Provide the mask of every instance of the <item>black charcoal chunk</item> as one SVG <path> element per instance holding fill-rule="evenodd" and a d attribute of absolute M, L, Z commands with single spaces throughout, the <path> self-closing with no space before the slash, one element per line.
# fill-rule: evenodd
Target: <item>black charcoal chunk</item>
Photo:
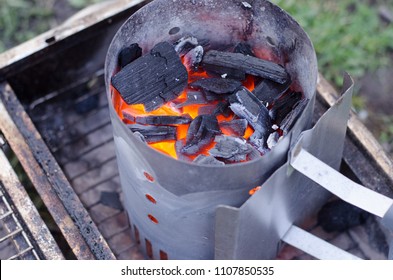
<path fill-rule="evenodd" d="M 238 89 L 242 84 L 241 82 L 233 79 L 215 78 L 202 78 L 190 84 L 191 88 L 198 88 L 203 90 L 209 92 L 217 94 L 228 94 L 232 93 Z"/>
<path fill-rule="evenodd" d="M 244 135 L 248 125 L 248 123 L 246 119 L 234 119 L 236 120 L 226 121 L 220 122 L 219 124 L 222 131 L 225 132 L 227 131 L 234 136 L 238 136 L 240 137 Z"/>
<path fill-rule="evenodd" d="M 228 117 L 230 116 L 232 112 L 227 101 L 222 101 L 224 102 L 220 102 L 214 105 L 209 105 L 201 107 L 198 110 L 198 115 L 212 115 L 216 116 L 219 115 L 223 115 L 224 117 Z"/>
<path fill-rule="evenodd" d="M 214 148 L 212 148 L 208 153 L 214 157 L 222 158 L 232 162 L 237 162 L 246 160 L 247 156 L 252 150 L 252 145 L 248 144 L 246 140 L 240 138 L 228 136 L 217 136 L 215 139 L 216 144 Z"/>
<path fill-rule="evenodd" d="M 212 142 L 215 136 L 216 135 L 221 133 L 216 117 L 211 115 L 200 115 L 195 118 L 191 123 L 188 130 L 186 140 L 186 144 L 182 149 L 182 153 L 189 155 L 193 155 L 199 152 L 203 148 Z"/>
<path fill-rule="evenodd" d="M 137 132 L 144 136 L 146 142 L 148 143 L 152 143 L 162 141 L 172 140 L 176 140 L 177 131 L 176 127 L 170 126 L 148 126 L 137 124 L 130 124 L 126 126 L 134 133 Z"/>
<path fill-rule="evenodd" d="M 186 36 L 181 38 L 174 44 L 175 51 L 181 56 L 182 56 L 189 52 L 189 51 L 197 46 L 198 46 L 198 42 L 197 38 L 190 36 Z"/>
<path fill-rule="evenodd" d="M 223 100 L 224 98 L 225 97 L 221 94 L 216 94 L 216 93 L 205 90 L 203 92 L 206 100 L 209 102 L 220 100 Z"/>
<path fill-rule="evenodd" d="M 128 112 L 124 110 L 122 111 L 123 117 L 124 119 L 134 123 L 135 121 L 135 119 L 136 117 Z"/>
<path fill-rule="evenodd" d="M 212 156 L 198 155 L 194 160 L 193 162 L 198 164 L 211 165 L 219 166 L 223 166 L 226 164 L 223 162 L 218 160 Z"/>
<path fill-rule="evenodd" d="M 215 110 L 217 109 L 217 105 L 206 105 L 208 106 L 203 106 L 198 109 L 198 115 L 214 115 Z"/>
<path fill-rule="evenodd" d="M 280 65 L 273 62 L 246 55 L 239 53 L 221 52 L 213 50 L 209 50 L 204 56 L 201 64 L 205 67 L 223 67 L 229 69 L 233 69 L 242 71 L 248 74 L 268 79 L 276 82 L 281 84 L 285 84 L 288 80 L 289 76 L 284 67 Z M 216 70 L 218 68 L 213 68 Z"/>
<path fill-rule="evenodd" d="M 284 135 L 288 134 L 288 133 L 295 123 L 305 108 L 309 100 L 306 98 L 305 98 L 298 102 L 292 110 L 282 121 L 280 125 L 280 129 L 282 130 Z"/>
<path fill-rule="evenodd" d="M 137 43 L 135 43 L 121 50 L 118 57 L 118 62 L 120 67 L 123 68 L 127 65 L 132 62 L 138 58 L 142 56 L 142 50 Z"/>
<path fill-rule="evenodd" d="M 368 218 L 369 218 L 370 214 L 363 210 L 344 201 L 340 200 L 329 202 L 319 211 L 318 216 L 318 224 L 327 232 L 343 232 L 351 228 L 365 223 Z"/>
<path fill-rule="evenodd" d="M 272 104 L 275 99 L 285 92 L 286 92 L 292 82 L 289 78 L 287 83 L 282 84 L 276 83 L 270 80 L 264 79 L 254 88 L 253 92 L 255 96 L 265 104 Z"/>
<path fill-rule="evenodd" d="M 188 73 L 172 45 L 166 42 L 158 43 L 149 53 L 137 59 L 133 62 L 125 66 L 122 70 L 112 77 L 112 85 L 118 90 L 124 101 L 128 104 L 143 104 L 148 112 L 156 109 L 166 102 L 170 101 L 178 97 L 182 91 L 186 88 L 188 81 Z"/>
<path fill-rule="evenodd" d="M 287 92 L 275 100 L 272 107 L 270 111 L 270 115 L 275 121 L 280 126 L 282 122 L 285 118 L 295 107 L 302 99 L 302 93 L 298 92 Z"/>
<path fill-rule="evenodd" d="M 161 116 L 155 115 L 157 116 L 142 116 L 144 117 L 139 116 L 135 117 L 135 122 L 140 124 L 155 125 L 159 126 L 160 125 L 172 125 L 189 124 L 192 120 L 192 118 L 187 114 L 188 115 L 176 116 L 169 116 L 165 115 Z"/>
<path fill-rule="evenodd" d="M 199 65 L 201 62 L 203 57 L 204 51 L 203 47 L 201 46 L 197 46 L 189 51 L 184 57 L 184 63 L 188 69 L 190 69 L 197 70 Z"/>
<path fill-rule="evenodd" d="M 267 147 L 267 138 L 272 131 L 272 121 L 269 115 L 268 109 L 262 104 L 260 100 L 253 95 L 249 90 L 244 87 L 232 96 L 229 100 L 231 104 L 230 107 L 233 112 L 238 116 L 247 120 L 249 124 L 253 127 L 254 131 L 249 140 L 260 152 L 264 152 Z"/>
<path fill-rule="evenodd" d="M 187 94 L 187 99 L 180 103 L 175 104 L 176 109 L 177 108 L 181 108 L 189 105 L 202 104 L 208 104 L 208 102 L 205 97 L 204 93 L 197 91 L 188 91 Z"/>
<path fill-rule="evenodd" d="M 223 115 L 224 117 L 228 117 L 230 116 L 232 112 L 229 106 L 230 106 L 230 103 L 227 101 L 222 101 L 224 102 L 219 102 L 216 106 L 215 110 L 213 111 L 213 115 L 217 116 L 218 115 Z"/>
<path fill-rule="evenodd" d="M 235 46 L 234 51 L 235 53 L 239 53 L 250 56 L 254 56 L 255 58 L 255 55 L 250 45 L 244 42 L 240 42 L 242 43 L 239 43 Z"/>
<path fill-rule="evenodd" d="M 245 71 L 238 69 L 220 66 L 204 64 L 203 66 L 206 72 L 211 76 L 224 78 L 233 79 L 241 81 L 243 81 L 246 79 L 246 75 Z M 202 64 L 203 64 L 203 60 L 202 59 Z"/>

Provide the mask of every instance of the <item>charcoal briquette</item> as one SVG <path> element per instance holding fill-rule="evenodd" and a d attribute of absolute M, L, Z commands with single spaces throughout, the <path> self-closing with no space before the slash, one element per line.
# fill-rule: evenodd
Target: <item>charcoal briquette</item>
<path fill-rule="evenodd" d="M 223 67 L 229 69 L 234 69 L 239 70 L 251 75 L 268 79 L 273 81 L 277 83 L 283 84 L 287 82 L 289 78 L 289 76 L 284 67 L 276 63 L 270 61 L 239 53 L 222 52 L 214 50 L 209 50 L 204 56 L 201 64 L 205 67 Z"/>
<path fill-rule="evenodd" d="M 128 47 L 126 47 L 120 51 L 118 58 L 118 61 L 120 68 L 124 68 L 124 67 L 138 58 L 142 56 L 142 50 L 137 43 L 133 43 L 135 44 L 132 44 Z"/>
<path fill-rule="evenodd" d="M 178 97 L 182 91 L 186 88 L 188 81 L 188 74 L 186 69 L 172 45 L 166 42 L 162 42 L 157 44 L 149 53 L 137 59 L 133 62 L 127 65 L 119 72 L 112 77 L 112 85 L 118 90 L 124 101 L 128 104 L 143 104 L 148 112 L 156 109 L 165 103 Z"/>
<path fill-rule="evenodd" d="M 215 78 L 202 78 L 190 84 L 189 86 L 193 88 L 198 88 L 203 90 L 209 92 L 217 94 L 230 94 L 237 90 L 242 84 L 241 82 L 233 79 Z"/>

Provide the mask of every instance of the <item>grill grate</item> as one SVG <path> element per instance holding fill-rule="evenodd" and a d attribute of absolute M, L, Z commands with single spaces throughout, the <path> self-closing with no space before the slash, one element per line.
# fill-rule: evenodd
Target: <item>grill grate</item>
<path fill-rule="evenodd" d="M 29 239 L 28 235 L 23 229 L 21 225 L 23 222 L 18 219 L 14 211 L 10 201 L 6 198 L 4 189 L 1 183 L 0 186 L 0 259 L 7 259 L 14 260 L 12 259 L 29 260 L 40 259 L 32 244 L 33 244 L 33 241 Z"/>
<path fill-rule="evenodd" d="M 104 203 L 101 198 L 103 194 L 108 192 L 117 194 L 122 200 L 122 195 L 115 154 L 112 130 L 109 115 L 108 104 L 105 94 L 105 88 L 103 84 L 103 71 L 101 70 L 89 79 L 83 78 L 65 90 L 50 94 L 32 103 L 29 109 L 29 114 L 73 187 L 78 196 L 107 241 L 113 252 L 118 259 L 139 259 L 143 258 L 131 236 L 131 231 L 126 212 L 122 207 L 120 202 Z M 75 110 L 80 104 L 80 100 L 89 100 L 96 103 L 94 107 L 82 112 Z"/>

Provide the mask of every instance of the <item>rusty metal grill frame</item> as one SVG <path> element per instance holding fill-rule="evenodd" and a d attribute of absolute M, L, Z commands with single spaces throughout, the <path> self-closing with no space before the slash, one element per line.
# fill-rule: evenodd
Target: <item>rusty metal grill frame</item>
<path fill-rule="evenodd" d="M 124 20 L 140 7 L 150 1 L 135 0 L 131 1 L 119 0 L 80 15 L 67 23 L 9 51 L 0 55 L 0 130 L 18 158 L 78 259 L 109 259 L 142 258 L 136 243 L 131 238 L 130 229 L 125 211 L 109 207 L 100 203 L 100 191 L 117 192 L 121 196 L 114 155 L 112 133 L 106 110 L 107 105 L 103 87 L 99 87 L 84 94 L 99 94 L 101 102 L 97 110 L 92 111 L 82 117 L 63 112 L 73 126 L 79 125 L 87 130 L 65 146 L 57 147 L 51 144 L 39 128 L 40 119 L 32 112 L 40 105 L 71 94 L 75 90 L 93 80 L 102 79 L 103 72 L 102 67 L 108 43 L 107 37 L 114 33 Z M 393 197 L 393 163 L 370 133 L 352 112 L 350 119 L 348 132 L 345 142 L 343 161 L 349 170 L 367 187 L 378 191 L 388 196 Z M 336 91 L 320 74 L 317 89 L 317 108 L 314 118 L 318 119 L 321 114 L 334 103 L 338 96 Z M 48 259 L 63 258 L 62 254 L 57 251 L 51 255 L 47 252 L 54 248 L 37 245 L 37 225 L 15 212 L 15 217 L 25 224 L 26 234 L 39 257 Z M 69 151 L 74 151 L 71 145 L 88 138 L 92 138 L 94 133 L 108 136 L 86 148 L 76 158 L 64 158 L 60 154 L 68 145 Z M 39 80 L 42 76 L 37 73 L 37 69 L 43 69 L 44 74 L 50 73 L 55 81 L 62 75 L 67 75 L 68 79 L 54 86 L 48 80 L 48 85 L 41 84 L 36 87 L 26 87 L 32 76 Z M 86 60 L 70 65 L 61 62 L 72 58 L 77 50 L 86 56 Z M 86 165 L 81 169 L 74 163 L 80 163 L 87 159 L 94 163 L 95 155 L 104 153 L 108 154 L 93 165 Z M 101 123 L 94 123 L 94 129 L 87 129 L 86 122 L 94 118 L 99 113 Z M 1 185 L 16 185 L 23 194 L 21 183 L 12 176 L 12 180 L 5 184 L 3 180 Z M 58 73 L 46 66 L 58 60 L 62 67 Z M 100 174 L 99 169 L 105 166 L 109 168 L 113 173 Z M 321 229 L 314 223 L 307 229 L 312 232 Z M 23 210 L 22 205 L 14 205 L 16 211 Z M 11 189 L 7 189 L 3 192 L 10 198 Z M 47 38 L 56 38 L 52 43 L 46 43 Z M 88 185 L 89 178 L 99 179 Z M 86 67 L 86 61 L 93 61 L 93 65 Z M 102 250 L 95 250 L 95 242 Z M 356 245 L 349 250 L 360 250 Z M 94 45 L 85 50 L 84 45 Z M 82 211 L 76 213 L 72 208 Z M 41 97 L 38 92 L 44 93 Z"/>
<path fill-rule="evenodd" d="M 26 233 L 23 229 L 20 222 L 17 218 L 9 203 L 4 194 L 3 186 L 0 183 L 0 207 L 2 211 L 5 208 L 8 211 L 5 213 L 1 213 L 0 220 L 2 230 L 6 229 L 7 233 L 5 236 L 0 236 L 0 244 L 4 244 L 1 246 L 8 246 L 8 252 L 12 252 L 14 254 L 6 258 L 10 260 L 17 259 L 40 259 L 32 244 L 32 241 L 28 237 Z M 13 230 L 8 230 L 13 227 Z"/>

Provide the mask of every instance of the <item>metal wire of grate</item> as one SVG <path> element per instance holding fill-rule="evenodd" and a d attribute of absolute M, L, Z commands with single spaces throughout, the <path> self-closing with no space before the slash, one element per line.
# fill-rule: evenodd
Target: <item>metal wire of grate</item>
<path fill-rule="evenodd" d="M 33 246 L 31 241 L 21 225 L 21 223 L 13 209 L 11 202 L 7 199 L 5 195 L 5 190 L 0 182 L 0 259 L 7 259 L 11 260 L 15 259 L 30 260 L 39 259 L 39 257 Z"/>

